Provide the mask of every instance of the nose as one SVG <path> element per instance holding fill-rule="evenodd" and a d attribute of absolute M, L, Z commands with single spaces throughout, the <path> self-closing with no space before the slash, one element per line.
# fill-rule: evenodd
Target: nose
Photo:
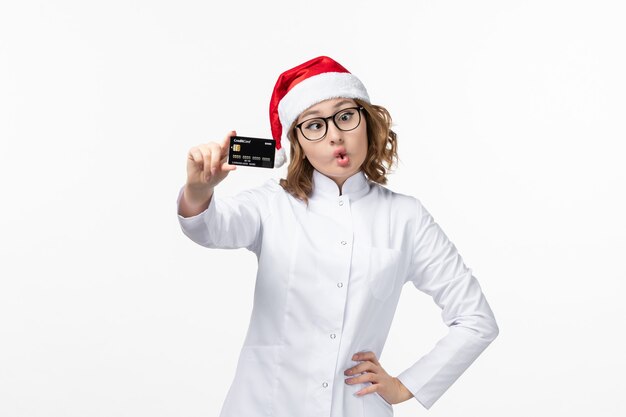
<path fill-rule="evenodd" d="M 337 127 L 331 120 L 328 124 L 327 128 L 327 132 L 326 134 L 331 143 L 339 143 L 343 142 L 342 134 L 343 132 L 339 129 Z"/>

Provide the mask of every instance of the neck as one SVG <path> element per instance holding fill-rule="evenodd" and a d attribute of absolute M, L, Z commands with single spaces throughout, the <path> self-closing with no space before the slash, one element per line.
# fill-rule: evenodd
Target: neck
<path fill-rule="evenodd" d="M 333 179 L 334 181 L 337 185 L 339 189 L 339 195 L 342 195 L 342 185 L 345 183 L 346 179 L 347 178 L 342 178 L 344 179 Z"/>

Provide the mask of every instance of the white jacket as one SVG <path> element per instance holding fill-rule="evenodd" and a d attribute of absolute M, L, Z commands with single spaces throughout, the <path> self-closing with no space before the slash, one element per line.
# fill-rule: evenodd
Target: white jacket
<path fill-rule="evenodd" d="M 358 397 L 352 394 L 372 383 L 346 384 L 344 370 L 359 363 L 351 359 L 355 352 L 372 351 L 380 358 L 403 286 L 407 282 L 429 295 L 442 310 L 442 318 L 450 331 L 433 349 L 397 376 L 425 408 L 429 408 L 469 366 L 498 334 L 497 323 L 478 282 L 451 242 L 418 199 L 394 192 L 367 179 L 362 170 L 348 178 L 342 186 L 342 195 L 335 181 L 314 170 L 314 190 L 308 205 L 287 193 L 274 178 L 259 187 L 246 190 L 234 196 L 222 197 L 217 187 L 207 210 L 188 219 L 178 215 L 182 230 L 192 241 L 209 248 L 246 248 L 258 255 L 258 265 L 251 318 L 232 384 L 224 401 L 220 417 L 387 417 L 393 415 L 393 407 L 376 392 Z M 184 186 L 179 192 L 178 205 Z"/>

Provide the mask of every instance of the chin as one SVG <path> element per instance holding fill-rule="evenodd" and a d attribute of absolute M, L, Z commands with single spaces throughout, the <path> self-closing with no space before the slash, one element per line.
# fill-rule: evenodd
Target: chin
<path fill-rule="evenodd" d="M 346 178 L 351 176 L 358 172 L 362 168 L 358 167 L 354 167 L 356 166 L 352 163 L 346 167 L 332 166 L 324 168 L 314 167 L 323 174 L 330 177 L 344 177 Z"/>
<path fill-rule="evenodd" d="M 358 169 L 354 169 L 353 167 L 347 167 L 343 169 L 335 171 L 333 173 L 331 176 L 343 178 L 347 179 L 347 178 L 352 176 L 353 175 L 358 172 Z"/>

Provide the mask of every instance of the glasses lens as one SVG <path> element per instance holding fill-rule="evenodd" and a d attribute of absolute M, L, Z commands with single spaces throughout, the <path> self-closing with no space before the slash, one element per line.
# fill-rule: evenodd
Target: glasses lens
<path fill-rule="evenodd" d="M 326 129 L 326 121 L 320 118 L 318 119 L 312 119 L 307 121 L 301 125 L 301 130 L 306 139 L 311 140 L 317 140 L 321 138 L 325 135 Z"/>
<path fill-rule="evenodd" d="M 360 121 L 360 111 L 356 108 L 351 108 L 343 110 L 336 114 L 334 119 L 336 124 L 339 129 L 346 131 L 355 129 L 359 125 Z"/>

